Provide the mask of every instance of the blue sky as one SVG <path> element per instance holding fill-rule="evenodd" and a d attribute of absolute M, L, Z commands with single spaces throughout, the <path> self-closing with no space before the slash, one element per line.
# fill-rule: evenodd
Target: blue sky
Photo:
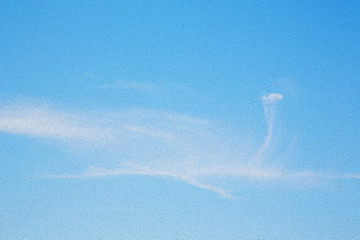
<path fill-rule="evenodd" d="M 13 240 L 28 239 L 234 239 L 360 239 L 360 140 L 360 105 L 358 99 L 360 88 L 360 5 L 358 1 L 288 1 L 280 3 L 275 1 L 70 1 L 1 1 L 0 10 L 0 238 Z"/>

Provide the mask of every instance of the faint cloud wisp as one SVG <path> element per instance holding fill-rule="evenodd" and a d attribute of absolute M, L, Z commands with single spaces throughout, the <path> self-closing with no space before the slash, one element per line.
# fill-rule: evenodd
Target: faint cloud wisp
<path fill-rule="evenodd" d="M 74 174 L 51 174 L 46 177 L 59 178 L 98 178 L 111 176 L 132 175 L 144 175 L 177 179 L 199 188 L 205 189 L 216 193 L 225 198 L 231 198 L 229 191 L 217 186 L 216 179 L 225 178 L 272 179 L 305 178 L 359 178 L 359 174 L 324 175 L 314 173 L 310 171 L 292 171 L 264 165 L 268 158 L 267 151 L 271 145 L 275 112 L 275 104 L 284 98 L 281 94 L 273 93 L 262 97 L 263 104 L 268 127 L 268 132 L 262 145 L 253 153 L 226 134 L 229 129 L 221 125 L 208 120 L 165 111 L 140 109 L 141 108 L 105 113 L 86 113 L 82 112 L 72 113 L 56 110 L 39 105 L 34 106 L 15 104 L 0 108 L 0 131 L 9 133 L 26 135 L 46 139 L 55 139 L 75 147 L 86 142 L 90 143 L 88 147 L 92 149 L 97 148 L 110 153 L 111 159 L 106 159 L 110 166 L 102 166 L 89 161 L 89 168 L 82 173 Z M 208 183 L 209 178 L 212 182 Z"/>
<path fill-rule="evenodd" d="M 129 81 L 119 80 L 114 83 L 110 84 L 101 85 L 100 88 L 107 89 L 116 89 L 133 90 L 141 92 L 145 92 L 150 93 L 155 92 L 160 90 L 159 86 L 156 85 L 151 83 L 141 82 Z"/>

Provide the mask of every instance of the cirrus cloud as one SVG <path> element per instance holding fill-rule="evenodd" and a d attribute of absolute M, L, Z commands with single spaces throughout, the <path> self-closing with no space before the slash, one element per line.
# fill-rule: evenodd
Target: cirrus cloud
<path fill-rule="evenodd" d="M 57 110 L 39 105 L 29 105 L 15 104 L 0 108 L 0 131 L 15 134 L 27 135 L 44 139 L 57 139 L 75 147 L 80 143 L 87 142 L 92 150 L 97 148 L 109 152 L 106 156 L 111 164 L 107 166 L 95 165 L 90 160 L 88 169 L 76 174 L 69 174 L 59 173 L 46 175 L 53 178 L 98 178 L 111 176 L 134 175 L 142 175 L 171 178 L 179 180 L 200 188 L 212 191 L 226 198 L 232 197 L 228 190 L 217 186 L 216 179 L 229 178 L 264 179 L 321 178 L 359 178 L 359 174 L 341 174 L 327 175 L 315 173 L 311 171 L 296 171 L 270 166 L 267 161 L 272 156 L 268 154 L 273 135 L 274 110 L 273 105 L 284 97 L 280 94 L 274 93 L 262 97 L 268 126 L 268 132 L 262 145 L 253 153 L 243 145 L 238 143 L 225 132 L 231 131 L 226 127 L 208 120 L 166 111 L 148 110 L 139 108 L 114 112 L 101 113 L 79 112 L 69 112 Z M 208 179 L 212 180 L 210 185 Z"/>

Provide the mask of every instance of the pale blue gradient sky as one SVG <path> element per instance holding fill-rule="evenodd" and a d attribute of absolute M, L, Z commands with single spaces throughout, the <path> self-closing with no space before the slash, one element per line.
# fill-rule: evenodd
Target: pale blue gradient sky
<path fill-rule="evenodd" d="M 360 140 L 360 78 L 360 5 L 357 1 L 218 1 L 90 1 L 0 1 L 0 239 L 200 239 L 360 239 Z M 275 101 L 265 101 L 276 95 Z"/>

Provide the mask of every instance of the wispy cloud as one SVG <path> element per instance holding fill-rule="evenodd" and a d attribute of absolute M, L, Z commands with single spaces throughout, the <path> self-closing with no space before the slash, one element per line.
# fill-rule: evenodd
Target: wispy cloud
<path fill-rule="evenodd" d="M 17 134 L 20 134 L 45 138 L 52 138 L 65 140 L 68 139 L 76 139 L 89 142 L 106 140 L 113 140 L 114 138 L 108 130 L 95 125 L 90 124 L 81 117 L 80 114 L 68 113 L 56 111 L 42 107 L 25 105 L 14 105 L 1 109 L 0 110 L 0 131 Z"/>
<path fill-rule="evenodd" d="M 262 145 L 255 154 L 252 160 L 252 164 L 257 165 L 257 166 L 261 165 L 264 160 L 264 154 L 268 148 L 273 136 L 273 125 L 275 113 L 274 106 L 276 102 L 281 101 L 284 97 L 280 94 L 276 93 L 272 93 L 267 96 L 263 96 L 262 98 L 265 117 L 267 121 L 268 127 L 268 131 L 264 142 Z"/>
<path fill-rule="evenodd" d="M 271 167 L 267 161 L 270 157 L 268 150 L 271 146 L 273 133 L 274 105 L 283 98 L 281 94 L 272 93 L 262 98 L 268 126 L 268 132 L 262 145 L 253 153 L 244 145 L 240 144 L 225 133 L 231 130 L 226 127 L 208 120 L 165 111 L 139 109 L 132 109 L 119 112 L 98 113 L 61 111 L 39 105 L 28 105 L 16 104 L 0 108 L 0 131 L 9 133 L 27 135 L 40 138 L 61 140 L 76 147 L 79 143 L 90 142 L 91 149 L 98 148 L 111 153 L 112 159 L 106 159 L 112 164 L 105 166 L 91 166 L 82 173 L 70 174 L 52 174 L 47 177 L 60 178 L 95 178 L 126 175 L 142 175 L 172 178 L 180 180 L 196 187 L 212 191 L 226 198 L 231 197 L 229 191 L 217 186 L 216 179 L 223 178 L 242 178 L 258 180 L 302 178 L 360 178 L 360 174 L 343 174 L 327 175 L 306 171 L 293 171 L 277 167 Z M 212 185 L 208 183 L 211 178 Z"/>
<path fill-rule="evenodd" d="M 194 90 L 189 87 L 182 84 L 170 83 L 165 83 L 159 82 L 157 83 L 153 82 L 135 81 L 131 81 L 117 80 L 119 81 L 112 82 L 98 86 L 102 89 L 125 90 L 131 90 L 138 93 L 155 94 L 162 97 L 173 97 L 175 92 L 175 95 L 180 95 L 184 97 L 190 98 L 202 103 L 210 104 L 211 100 Z M 86 76 L 92 77 L 91 75 L 87 74 Z"/>
<path fill-rule="evenodd" d="M 145 82 L 127 81 L 121 80 L 119 80 L 115 82 L 110 84 L 101 85 L 100 88 L 107 89 L 116 89 L 133 90 L 143 92 L 152 93 L 160 90 L 160 88 L 159 86 L 152 83 Z"/>

